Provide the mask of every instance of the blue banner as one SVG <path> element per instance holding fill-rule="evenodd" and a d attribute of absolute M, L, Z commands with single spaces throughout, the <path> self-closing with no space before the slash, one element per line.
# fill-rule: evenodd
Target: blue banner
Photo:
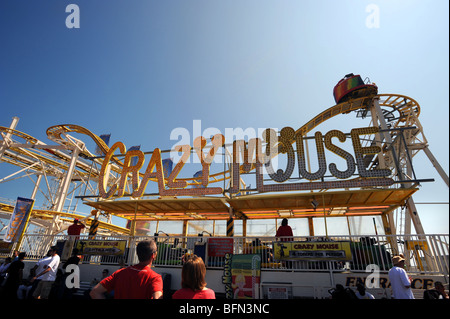
<path fill-rule="evenodd" d="M 111 134 L 103 134 L 99 136 L 105 143 L 108 147 L 109 146 L 109 142 L 110 140 Z M 98 155 L 103 155 L 103 151 L 97 146 L 95 152 Z"/>
<path fill-rule="evenodd" d="M 166 178 L 171 174 L 173 167 L 173 163 L 172 159 L 168 158 L 170 159 L 166 159 L 162 160 L 162 164 L 165 178 Z"/>
<path fill-rule="evenodd" d="M 202 171 L 200 171 L 196 172 L 193 176 L 195 178 L 200 178 L 198 179 L 194 180 L 200 184 L 194 185 L 192 185 L 192 188 L 200 188 L 205 187 L 201 184 L 202 182 L 202 178 L 201 180 L 202 175 Z"/>
<path fill-rule="evenodd" d="M 137 165 L 139 158 L 136 156 L 135 156 L 131 158 L 131 161 L 130 166 L 133 166 Z M 140 150 L 140 145 L 136 146 L 133 146 L 128 149 L 130 150 Z"/>

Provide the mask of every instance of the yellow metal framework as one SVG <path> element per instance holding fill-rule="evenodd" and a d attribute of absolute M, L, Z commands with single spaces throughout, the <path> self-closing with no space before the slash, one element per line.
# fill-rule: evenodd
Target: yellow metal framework
<path fill-rule="evenodd" d="M 244 219 L 254 219 L 277 218 L 288 215 L 295 218 L 302 217 L 384 215 L 405 204 L 417 188 L 405 188 L 397 189 L 389 188 L 387 189 L 368 189 L 311 193 L 242 196 L 230 199 L 226 197 L 216 198 L 207 197 L 193 198 L 172 198 L 86 202 L 85 204 L 113 215 L 132 220 L 181 220 L 208 219 L 218 220 L 232 217 Z M 371 93 L 367 96 L 353 99 L 333 106 L 324 111 L 296 130 L 296 132 L 305 135 L 320 124 L 337 115 L 359 110 L 368 110 L 375 98 L 379 99 L 379 104 L 394 114 L 392 124 L 394 128 L 411 126 L 420 113 L 420 105 L 414 100 L 404 95 Z M 1 160 L 24 168 L 33 164 L 37 160 L 54 168 L 67 171 L 70 158 L 60 158 L 54 151 L 40 147 L 52 155 L 48 157 L 34 151 L 33 147 L 43 143 L 26 133 L 0 126 L 0 133 L 13 135 L 22 139 L 30 148 L 12 147 L 2 156 Z M 67 138 L 66 134 L 73 132 L 89 136 L 104 154 L 110 149 L 100 137 L 83 127 L 71 124 L 53 126 L 47 129 L 47 136 L 58 144 L 72 147 L 76 146 L 73 141 Z M 57 215 L 64 218 L 80 218 L 79 215 L 52 211 L 34 210 L 32 215 L 37 218 L 50 219 Z M 78 175 L 95 179 L 99 171 L 87 169 L 86 164 L 76 163 Z M 209 175 L 209 184 L 231 179 L 230 170 Z M 125 233 L 130 231 L 107 223 L 101 223 L 99 227 Z M 120 172 L 123 164 L 115 154 L 111 167 L 114 172 Z M 84 157 L 95 158 L 92 160 L 99 164 L 103 162 L 102 157 L 96 157 L 84 148 L 81 153 Z M 178 180 L 187 182 L 188 187 L 199 184 L 198 178 L 178 178 Z M 311 207 L 311 200 L 319 202 L 319 208 L 315 209 Z M 13 209 L 2 204 L 1 209 L 7 211 Z M 43 169 L 36 165 L 32 169 L 39 171 Z M 61 162 L 54 160 L 51 156 L 56 156 Z"/>

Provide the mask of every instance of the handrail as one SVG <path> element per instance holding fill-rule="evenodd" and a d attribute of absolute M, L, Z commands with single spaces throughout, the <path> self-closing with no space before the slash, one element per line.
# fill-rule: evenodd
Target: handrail
<path fill-rule="evenodd" d="M 182 236 L 143 236 L 139 237 L 123 236 L 108 237 L 104 236 L 95 238 L 96 241 L 109 240 L 118 240 L 127 241 L 126 250 L 123 256 L 96 256 L 84 255 L 82 262 L 86 264 L 93 263 L 117 265 L 122 263 L 129 264 L 137 263 L 137 256 L 128 248 L 133 247 L 140 241 L 151 238 L 156 240 L 158 247 L 157 259 L 152 263 L 156 267 L 182 267 L 182 259 L 185 254 L 199 254 L 203 257 L 208 268 L 223 269 L 224 263 L 224 255 L 219 253 L 211 254 L 212 241 L 217 245 L 217 239 L 227 239 L 222 243 L 230 248 L 233 254 L 261 254 L 261 269 L 275 271 L 311 271 L 342 272 L 346 271 L 359 272 L 364 272 L 369 265 L 377 265 L 380 271 L 388 271 L 392 266 L 391 259 L 393 255 L 401 253 L 407 257 L 406 266 L 409 273 L 443 274 L 449 276 L 449 234 L 433 234 L 431 235 L 380 235 L 367 237 L 355 236 L 331 236 L 327 238 L 319 236 L 310 237 L 304 236 L 295 236 L 287 239 L 297 242 L 321 242 L 325 243 L 342 242 L 350 242 L 351 252 L 351 257 L 350 261 L 328 260 L 278 260 L 274 255 L 274 244 L 278 239 L 274 237 L 216 237 L 204 236 L 200 237 Z M 26 234 L 19 250 L 25 252 L 27 260 L 37 260 L 43 257 L 51 245 L 58 245 L 63 246 L 68 237 L 64 235 L 50 235 Z M 397 243 L 398 251 L 393 250 L 390 243 Z M 87 236 L 82 235 L 79 240 L 83 241 L 90 240 Z M 0 258 L 8 256 L 10 254 L 0 253 Z M 11 251 L 17 248 L 12 247 Z"/>

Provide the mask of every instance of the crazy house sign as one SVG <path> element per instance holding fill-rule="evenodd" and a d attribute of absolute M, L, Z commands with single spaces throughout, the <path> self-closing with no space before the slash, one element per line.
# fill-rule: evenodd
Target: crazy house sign
<path fill-rule="evenodd" d="M 306 155 L 303 136 L 290 127 L 284 127 L 279 134 L 274 129 L 266 129 L 263 133 L 261 138 L 252 138 L 247 143 L 243 140 L 233 140 L 231 186 L 227 191 L 234 195 L 240 191 L 239 186 L 240 175 L 255 169 L 257 192 L 271 192 L 322 189 L 361 187 L 374 186 L 390 186 L 395 182 L 388 177 L 392 172 L 388 169 L 375 168 L 367 169 L 364 163 L 364 156 L 378 153 L 382 150 L 377 146 L 362 147 L 361 136 L 379 133 L 378 127 L 355 128 L 351 130 L 350 135 L 354 155 L 339 147 L 340 143 L 344 143 L 347 139 L 347 135 L 338 130 L 331 130 L 324 135 L 320 132 L 316 132 L 314 136 L 316 147 L 318 170 L 314 172 L 308 172 Z M 186 179 L 176 179 L 191 155 L 191 145 L 177 145 L 174 150 L 183 154 L 169 175 L 165 177 L 160 148 L 155 148 L 143 173 L 141 173 L 145 160 L 145 154 L 139 150 L 127 150 L 123 142 L 117 142 L 108 150 L 101 168 L 99 184 L 99 196 L 105 199 L 116 197 L 130 196 L 136 199 L 144 196 L 147 185 L 151 181 L 157 183 L 159 195 L 164 196 L 193 196 L 223 194 L 223 187 L 209 187 L 210 173 L 210 167 L 219 149 L 225 146 L 225 137 L 221 134 L 216 134 L 211 139 L 211 145 L 207 147 L 207 141 L 202 135 L 194 140 L 192 149 L 199 159 L 202 167 L 201 182 L 201 187 L 189 188 Z M 107 189 L 107 170 L 112 160 L 121 166 L 120 178 L 117 183 Z M 339 170 L 334 162 L 327 165 L 325 148 L 344 160 L 346 164 L 346 170 Z M 274 157 L 284 153 L 286 157 L 286 168 L 275 170 L 272 165 Z M 294 171 L 297 162 L 299 180 L 303 179 L 308 181 L 295 183 L 282 183 L 289 180 Z M 263 179 L 263 166 L 270 177 L 276 184 L 265 183 Z M 129 178 L 131 178 L 132 190 L 129 194 L 125 194 L 125 186 Z M 123 162 L 119 162 L 114 154 L 117 150 L 125 156 Z M 322 181 L 327 172 L 337 179 L 330 181 Z M 361 178 L 348 179 L 355 174 L 356 170 Z M 333 143 L 333 138 L 337 139 L 339 143 Z M 263 143 L 265 148 L 263 152 Z"/>

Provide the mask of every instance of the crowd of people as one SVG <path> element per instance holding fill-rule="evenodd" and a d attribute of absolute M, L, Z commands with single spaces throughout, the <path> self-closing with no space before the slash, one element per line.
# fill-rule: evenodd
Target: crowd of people
<path fill-rule="evenodd" d="M 73 264 L 77 265 L 80 261 L 77 249 L 73 249 L 72 254 L 61 267 L 59 267 L 61 259 L 58 253 L 58 247 L 52 246 L 45 257 L 39 260 L 31 269 L 28 277 L 24 278 L 23 274 L 25 253 L 16 251 L 13 256 L 5 259 L 4 263 L 0 265 L 0 291 L 3 298 L 8 299 L 31 299 L 70 298 L 75 290 L 65 286 L 67 274 L 65 270 L 68 265 Z M 163 295 L 163 277 L 152 269 L 152 264 L 158 254 L 156 242 L 152 239 L 140 241 L 136 247 L 136 253 L 139 262 L 133 266 L 123 267 L 109 275 L 109 271 L 105 268 L 102 273 L 102 279 L 93 281 L 93 286 L 86 296 L 95 299 L 104 299 L 108 298 L 121 299 L 161 299 Z M 202 258 L 195 255 L 186 255 L 183 259 L 183 266 L 181 272 L 181 288 L 173 293 L 171 299 L 216 299 L 215 291 L 207 287 L 206 278 L 206 267 Z M 392 258 L 393 265 L 388 274 L 392 292 L 392 299 L 414 299 L 411 287 L 411 280 L 404 268 L 405 262 L 404 256 L 400 254 Z M 375 299 L 371 293 L 367 292 L 363 284 L 358 283 L 355 291 L 338 284 L 335 289 L 329 290 L 333 299 Z M 441 282 L 435 282 L 435 289 L 425 291 L 423 299 L 449 299 Z M 293 236 L 292 230 L 285 219 L 277 232 L 277 237 L 282 240 L 288 240 Z M 79 233 L 81 226 L 75 233 Z"/>
<path fill-rule="evenodd" d="M 58 272 L 60 262 L 60 258 L 58 254 L 58 247 L 52 246 L 44 258 L 40 259 L 29 271 L 29 276 L 25 278 L 23 273 L 25 266 L 24 260 L 26 255 L 24 252 L 15 251 L 14 254 L 18 257 L 10 258 L 6 258 L 0 269 L 1 275 L 0 291 L 2 296 L 6 299 L 48 299 L 54 287 Z"/>
<path fill-rule="evenodd" d="M 18 257 L 7 257 L 0 267 L 0 286 L 1 296 L 6 299 L 46 299 L 53 298 L 58 299 L 70 298 L 75 288 L 67 288 L 65 284 L 67 274 L 64 271 L 69 264 L 79 264 L 78 250 L 74 249 L 72 256 L 60 267 L 60 259 L 57 246 L 52 246 L 45 257 L 41 259 L 31 268 L 29 277 L 24 278 L 23 274 L 25 253 L 13 253 Z M 151 239 L 139 242 L 136 248 L 136 252 L 139 262 L 134 265 L 121 268 L 110 275 L 107 269 L 103 270 L 101 280 L 92 280 L 93 287 L 86 296 L 93 299 L 105 299 L 109 298 L 120 299 L 161 299 L 163 295 L 163 283 L 162 276 L 153 270 L 151 266 L 157 255 L 157 246 L 155 240 Z M 211 289 L 207 288 L 205 279 L 206 273 L 206 267 L 202 258 L 195 255 L 185 257 L 182 272 L 182 288 L 175 292 L 171 298 L 176 299 L 215 299 L 215 292 Z"/>
<path fill-rule="evenodd" d="M 125 268 L 120 269 L 102 280 L 89 292 L 92 299 L 103 299 L 107 298 L 107 294 L 113 294 L 115 299 L 160 299 L 163 295 L 163 283 L 162 276 L 150 268 L 157 255 L 157 246 L 154 240 L 151 239 L 139 242 L 136 248 L 136 253 L 138 257 L 139 263 Z M 181 275 L 182 279 L 181 284 L 182 288 L 178 290 L 172 295 L 172 299 L 215 299 L 215 292 L 211 289 L 207 288 L 205 279 L 206 273 L 206 268 L 202 258 L 195 255 L 185 257 Z"/>

